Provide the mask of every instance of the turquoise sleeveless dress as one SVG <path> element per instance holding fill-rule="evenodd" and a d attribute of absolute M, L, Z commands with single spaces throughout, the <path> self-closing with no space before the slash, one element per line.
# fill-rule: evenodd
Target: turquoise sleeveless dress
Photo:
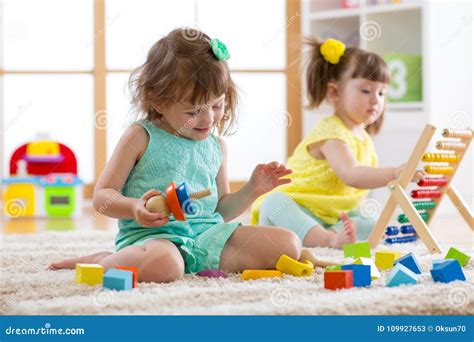
<path fill-rule="evenodd" d="M 160 190 L 164 195 L 166 186 L 173 181 L 178 185 L 185 181 L 190 193 L 209 188 L 212 196 L 192 201 L 197 213 L 190 215 L 186 215 L 187 221 L 176 221 L 172 215 L 166 225 L 154 228 L 142 227 L 135 219 L 119 219 L 119 230 L 115 242 L 117 251 L 127 246 L 134 245 L 144 245 L 148 242 L 155 239 L 167 239 L 177 246 L 181 253 L 185 262 L 185 273 L 194 273 L 204 269 L 219 269 L 220 255 L 226 242 L 237 227 L 242 224 L 235 222 L 224 222 L 223 218 L 216 210 L 218 199 L 216 178 L 222 162 L 221 148 L 217 139 L 212 133 L 207 139 L 199 141 L 189 140 L 169 133 L 155 126 L 151 121 L 143 120 L 135 123 L 144 128 L 149 136 L 149 143 L 142 157 L 131 171 L 121 191 L 124 196 L 138 198 L 149 190 L 154 189 Z"/>

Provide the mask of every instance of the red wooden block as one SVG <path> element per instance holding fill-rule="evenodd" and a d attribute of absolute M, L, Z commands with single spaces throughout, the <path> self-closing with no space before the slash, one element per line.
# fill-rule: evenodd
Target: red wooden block
<path fill-rule="evenodd" d="M 328 289 L 333 290 L 344 288 L 353 288 L 353 270 L 335 270 L 333 271 L 328 271 L 324 273 L 324 288 Z"/>
<path fill-rule="evenodd" d="M 138 279 L 138 268 L 136 267 L 118 266 L 117 265 L 116 269 L 130 271 L 133 273 L 133 278 L 132 276 L 133 284 L 133 288 L 135 288 L 137 287 Z"/>

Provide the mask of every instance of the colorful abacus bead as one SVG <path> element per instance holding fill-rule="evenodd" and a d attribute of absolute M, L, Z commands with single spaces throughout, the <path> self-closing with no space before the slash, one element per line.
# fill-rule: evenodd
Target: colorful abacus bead
<path fill-rule="evenodd" d="M 454 142 L 438 141 L 436 144 L 436 148 L 439 150 L 448 150 L 463 151 L 465 150 L 467 146 L 465 143 L 461 142 Z"/>
<path fill-rule="evenodd" d="M 408 223 L 409 221 L 408 217 L 404 214 L 400 214 L 397 219 L 399 223 Z M 421 213 L 419 213 L 420 216 L 425 222 L 428 221 L 429 217 L 429 214 L 425 212 Z"/>
<path fill-rule="evenodd" d="M 386 234 L 388 236 L 393 236 L 399 234 L 399 230 L 397 226 L 388 226 L 386 229 L 385 235 Z"/>
<path fill-rule="evenodd" d="M 418 210 L 432 210 L 436 205 L 436 203 L 432 201 L 414 201 L 416 202 L 412 202 L 413 206 Z"/>
<path fill-rule="evenodd" d="M 402 243 L 406 243 L 418 240 L 416 236 L 404 236 L 402 237 L 387 238 L 385 241 L 387 244 Z"/>
<path fill-rule="evenodd" d="M 424 168 L 427 174 L 451 174 L 454 172 L 454 168 L 451 166 L 440 166 L 426 165 Z"/>
<path fill-rule="evenodd" d="M 429 190 L 417 189 L 419 190 L 412 190 L 411 193 L 411 197 L 416 199 L 421 198 L 437 198 L 441 196 L 441 192 L 439 189 L 435 189 Z"/>
<path fill-rule="evenodd" d="M 443 137 L 454 138 L 468 139 L 472 138 L 472 131 L 467 129 L 443 129 L 442 134 Z"/>
<path fill-rule="evenodd" d="M 445 186 L 447 183 L 448 182 L 446 178 L 444 177 L 426 177 L 422 179 L 417 183 L 420 186 Z"/>
<path fill-rule="evenodd" d="M 425 153 L 422 158 L 423 163 L 424 162 L 444 162 L 455 163 L 459 161 L 461 157 L 457 154 L 452 154 L 432 153 Z"/>
<path fill-rule="evenodd" d="M 411 225 L 404 225 L 400 227 L 400 230 L 402 234 L 414 234 L 415 232 L 415 230 L 413 226 Z"/>

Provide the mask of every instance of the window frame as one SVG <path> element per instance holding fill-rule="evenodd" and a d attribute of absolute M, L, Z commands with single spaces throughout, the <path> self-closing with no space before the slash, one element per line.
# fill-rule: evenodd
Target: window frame
<path fill-rule="evenodd" d="M 49 70 L 5 70 L 0 63 L 0 102 L 3 107 L 3 76 L 10 74 L 26 74 L 30 75 L 45 74 L 65 74 L 69 75 L 80 74 L 89 74 L 93 76 L 94 92 L 94 116 L 95 122 L 103 122 L 102 126 L 94 125 L 94 183 L 84 184 L 84 198 L 92 198 L 95 183 L 106 164 L 107 157 L 106 153 L 107 131 L 106 117 L 102 116 L 107 111 L 106 94 L 106 79 L 108 74 L 117 73 L 129 73 L 133 70 L 121 69 L 106 69 L 106 47 L 105 43 L 106 31 L 106 25 L 105 0 L 94 0 L 93 4 L 94 46 L 93 70 L 63 70 L 59 71 Z M 282 69 L 230 69 L 234 73 L 283 73 L 286 78 L 287 112 L 291 114 L 291 124 L 287 128 L 286 155 L 290 155 L 296 147 L 302 136 L 302 106 L 300 65 L 301 57 L 301 0 L 285 0 L 286 24 L 286 67 Z M 231 190 L 236 190 L 245 183 L 241 181 L 231 181 Z M 0 138 L 0 156 L 5 154 L 3 133 Z M 0 175 L 3 176 L 4 162 L 2 157 L 0 161 Z M 0 122 L 0 131 L 3 132 L 4 125 L 3 118 Z M 2 34 L 3 23 L 0 28 L 0 34 Z M 0 10 L 3 5 L 0 1 Z"/>

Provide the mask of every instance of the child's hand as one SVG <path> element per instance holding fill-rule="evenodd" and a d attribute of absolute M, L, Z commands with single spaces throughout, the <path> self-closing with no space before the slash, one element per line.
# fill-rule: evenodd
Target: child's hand
<path fill-rule="evenodd" d="M 164 225 L 169 222 L 169 217 L 163 217 L 162 213 L 152 213 L 145 207 L 146 203 L 151 197 L 161 195 L 161 192 L 157 190 L 150 190 L 140 197 L 134 205 L 133 210 L 135 220 L 143 227 L 159 227 Z"/>
<path fill-rule="evenodd" d="M 426 176 L 426 172 L 423 170 L 417 170 L 413 176 L 412 181 L 412 182 L 417 183 Z"/>
<path fill-rule="evenodd" d="M 261 164 L 257 165 L 252 174 L 249 182 L 252 187 L 253 191 L 260 195 L 272 190 L 276 187 L 280 185 L 289 183 L 292 181 L 288 178 L 282 179 L 280 178 L 292 173 L 292 170 L 288 169 L 283 165 L 276 162 L 272 162 L 267 164 Z"/>
<path fill-rule="evenodd" d="M 426 172 L 423 170 L 416 170 L 411 181 L 416 183 L 426 176 Z M 395 179 L 398 179 L 406 164 L 407 163 L 404 163 L 398 167 L 395 171 Z"/>

